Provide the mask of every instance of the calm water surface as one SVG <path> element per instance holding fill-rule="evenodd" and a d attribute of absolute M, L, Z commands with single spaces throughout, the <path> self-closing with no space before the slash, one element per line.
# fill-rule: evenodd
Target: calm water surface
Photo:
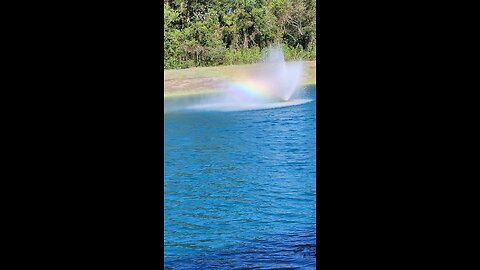
<path fill-rule="evenodd" d="M 165 115 L 164 136 L 165 177 L 164 188 L 164 256 L 166 269 L 314 269 L 316 262 L 316 220 L 315 216 L 316 202 L 315 170 L 316 158 L 316 137 L 315 88 L 307 91 L 307 97 L 314 100 L 305 104 L 274 109 L 232 112 L 178 112 Z"/>

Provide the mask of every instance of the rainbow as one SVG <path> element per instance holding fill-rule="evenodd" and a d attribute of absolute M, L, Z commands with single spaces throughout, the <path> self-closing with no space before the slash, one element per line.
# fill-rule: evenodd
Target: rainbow
<path fill-rule="evenodd" d="M 245 80 L 243 81 L 236 81 L 231 83 L 227 89 L 228 92 L 239 98 L 249 100 L 253 99 L 256 100 L 273 100 L 271 99 L 277 100 L 279 99 L 275 94 L 273 90 L 274 86 L 272 84 L 265 81 L 257 80 Z"/>

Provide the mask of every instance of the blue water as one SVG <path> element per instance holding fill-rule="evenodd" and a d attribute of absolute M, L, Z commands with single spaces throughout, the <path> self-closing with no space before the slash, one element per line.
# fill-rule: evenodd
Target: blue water
<path fill-rule="evenodd" d="M 316 137 L 315 88 L 306 92 L 312 102 L 299 105 L 273 109 L 231 112 L 181 112 L 166 114 L 164 118 L 164 180 L 164 250 L 165 268 L 170 269 L 315 269 L 316 259 L 316 183 Z"/>

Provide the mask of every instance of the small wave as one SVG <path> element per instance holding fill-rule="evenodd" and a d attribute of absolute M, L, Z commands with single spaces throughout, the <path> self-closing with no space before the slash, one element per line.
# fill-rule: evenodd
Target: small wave
<path fill-rule="evenodd" d="M 257 110 L 272 109 L 300 105 L 313 101 L 312 99 L 296 99 L 294 100 L 284 101 L 280 102 L 268 103 L 241 104 L 223 103 L 211 103 L 191 106 L 187 107 L 187 110 L 196 111 L 214 111 L 229 112 L 240 111 Z"/>

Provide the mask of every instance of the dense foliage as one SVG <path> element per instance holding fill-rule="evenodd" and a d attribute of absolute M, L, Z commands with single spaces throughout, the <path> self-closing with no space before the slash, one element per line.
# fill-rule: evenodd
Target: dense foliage
<path fill-rule="evenodd" d="M 251 63 L 257 61 L 268 46 L 275 43 L 282 44 L 287 60 L 301 58 L 305 60 L 315 60 L 316 34 L 315 16 L 316 8 L 316 0 L 164 0 L 164 68 L 168 69 L 229 64 Z"/>

